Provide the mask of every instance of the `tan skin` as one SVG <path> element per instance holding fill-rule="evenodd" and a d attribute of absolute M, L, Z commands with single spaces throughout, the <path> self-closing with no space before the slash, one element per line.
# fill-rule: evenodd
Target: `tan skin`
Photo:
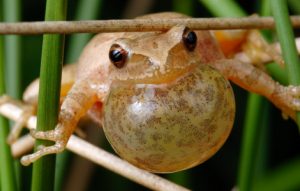
<path fill-rule="evenodd" d="M 250 64 L 241 62 L 233 57 L 237 50 L 230 51 L 225 57 L 216 39 L 210 31 L 191 31 L 184 26 L 176 26 L 165 32 L 125 33 L 110 33 L 100 34 L 94 37 L 84 50 L 78 61 L 78 65 L 71 66 L 63 71 L 62 92 L 62 97 L 64 97 L 59 115 L 59 120 L 57 125 L 54 130 L 45 132 L 33 130 L 30 132 L 33 138 L 50 140 L 55 142 L 54 146 L 43 147 L 33 154 L 24 157 L 20 160 L 24 165 L 28 165 L 43 156 L 48 154 L 57 153 L 63 151 L 80 118 L 87 114 L 97 121 L 102 124 L 105 111 L 105 105 L 111 92 L 113 84 L 152 84 L 156 85 L 165 84 L 172 84 L 183 76 L 185 76 L 198 66 L 194 65 L 208 65 L 218 70 L 223 76 L 247 90 L 263 95 L 267 98 L 286 114 L 293 118 L 295 117 L 295 110 L 300 111 L 300 88 L 292 86 L 285 87 L 277 83 L 265 72 Z M 150 167 L 144 165 L 145 161 L 139 160 L 140 165 L 136 162 L 128 160 L 144 169 L 156 172 L 171 172 L 191 167 L 196 164 L 191 164 L 177 168 Z M 197 164 L 202 162 L 214 154 L 225 141 L 232 127 L 225 131 L 224 136 L 218 135 L 220 141 L 216 142 L 217 146 L 212 146 L 211 151 L 200 161 L 196 161 Z M 24 94 L 25 101 L 35 103 L 38 90 L 36 81 Z M 163 13 L 145 16 L 142 18 L 161 17 L 178 18 L 186 16 L 176 13 Z M 196 35 L 195 47 L 190 47 L 194 42 L 185 42 L 184 40 L 191 32 Z M 223 49 L 227 47 L 225 43 L 229 44 L 237 39 L 229 40 L 221 45 Z M 205 73 L 206 77 L 211 77 L 208 75 L 218 75 L 212 68 L 213 74 L 209 72 Z M 232 116 L 227 125 L 232 126 L 233 120 Z M 231 88 L 228 88 L 228 96 L 233 96 L 231 93 Z M 218 41 L 224 40 L 224 37 L 217 36 Z M 228 99 L 234 107 L 234 102 L 231 98 Z M 239 39 L 244 42 L 245 38 L 243 35 Z M 230 116 L 234 115 L 234 110 L 232 108 Z M 122 55 L 121 59 L 116 54 Z M 77 70 L 76 77 L 73 73 Z M 118 149 L 113 146 L 119 154 Z M 114 140 L 109 139 L 111 143 Z"/>

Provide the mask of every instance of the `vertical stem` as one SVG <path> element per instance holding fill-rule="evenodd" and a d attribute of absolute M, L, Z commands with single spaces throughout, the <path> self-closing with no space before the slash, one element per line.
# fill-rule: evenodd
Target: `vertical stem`
<path fill-rule="evenodd" d="M 295 14 L 300 14 L 300 5 L 298 0 L 288 0 L 289 7 L 294 13 Z"/>
<path fill-rule="evenodd" d="M 194 11 L 193 10 L 194 6 L 193 8 L 193 1 L 191 0 L 184 0 L 186 1 L 178 0 L 173 0 L 173 11 L 178 12 L 192 16 Z"/>
<path fill-rule="evenodd" d="M 272 171 L 267 173 L 264 177 L 259 179 L 254 183 L 252 191 L 272 191 L 293 190 L 299 190 L 300 184 L 300 178 L 299 174 L 300 170 L 300 158 L 296 156 L 296 158 L 289 161 L 273 170 Z"/>
<path fill-rule="evenodd" d="M 5 70 L 6 70 L 5 75 L 5 82 L 7 86 L 6 93 L 12 97 L 17 99 L 21 98 L 22 75 L 21 62 L 21 36 L 15 35 L 5 35 L 4 38 L 4 44 L 5 52 L 4 50 Z M 6 22 L 17 22 L 21 20 L 21 8 L 20 10 L 21 5 L 20 0 L 3 0 L 3 20 Z M 15 166 L 17 177 L 17 182 L 20 187 L 21 178 L 20 165 L 18 160 L 15 160 Z"/>
<path fill-rule="evenodd" d="M 100 11 L 102 6 L 102 0 L 90 0 L 88 1 L 84 0 L 80 0 L 78 6 L 76 13 L 75 20 L 91 20 L 96 18 Z M 72 36 L 71 34 L 70 42 L 67 54 L 66 62 L 67 64 L 71 63 L 76 62 L 82 51 L 87 42 L 90 38 L 92 34 L 73 34 Z"/>
<path fill-rule="evenodd" d="M 38 118 L 37 123 L 37 130 L 46 131 L 54 128 L 57 123 L 57 120 L 59 108 L 60 86 L 63 54 L 64 42 L 64 35 L 44 35 L 43 39 L 43 43 L 41 65 L 39 91 L 38 105 L 38 110 L 37 114 Z M 48 190 L 51 191 L 54 189 L 54 183 L 55 155 L 49 155 L 51 156 L 46 156 L 34 163 L 33 168 L 32 191 Z M 47 0 L 45 20 L 47 21 L 54 20 L 65 20 L 66 16 L 66 10 L 67 0 Z M 52 142 L 38 140 L 36 146 L 42 145 L 50 145 Z"/>
<path fill-rule="evenodd" d="M 21 81 L 22 83 L 21 76 L 21 38 L 20 36 L 12 35 L 8 35 L 4 37 L 5 41 L 5 52 L 6 72 L 7 76 L 6 74 L 7 93 L 11 96 L 18 99 L 21 97 Z M 3 13 L 3 17 L 5 22 L 16 22 L 20 21 L 20 14 L 21 16 L 20 7 L 20 0 L 4 0 Z"/>
<path fill-rule="evenodd" d="M 263 102 L 263 98 L 255 94 L 249 94 L 245 119 L 244 129 L 242 138 L 242 142 L 240 158 L 238 177 L 238 190 L 245 191 L 250 190 L 254 179 L 255 163 L 255 158 L 257 151 L 258 145 L 256 141 L 260 131 L 262 127 L 260 125 L 261 113 L 257 112 L 263 110 L 262 106 Z"/>
<path fill-rule="evenodd" d="M 229 0 L 199 0 L 199 2 L 203 4 L 214 16 L 221 17 L 236 17 L 245 16 L 246 14 L 239 6 L 236 2 L 237 1 Z"/>
<path fill-rule="evenodd" d="M 0 168 L 0 178 L 1 186 L 0 190 L 7 191 L 13 191 L 17 190 L 16 177 L 14 167 L 13 159 L 11 155 L 11 152 L 10 147 L 6 142 L 6 138 L 8 134 L 9 130 L 9 126 L 8 121 L 1 116 L 0 117 Z M 4 43 L 3 36 L 0 36 L 0 95 L 4 94 L 5 92 L 4 67 Z M 1 0 L 0 1 L 0 10 L 2 10 L 2 5 L 3 1 Z M 2 15 L 0 11 L 0 21 L 2 21 Z"/>
<path fill-rule="evenodd" d="M 287 5 L 287 1 L 285 0 L 274 0 L 271 4 L 272 11 L 275 21 L 276 29 L 281 47 L 282 49 L 282 53 L 285 61 L 288 74 L 289 83 L 293 85 L 300 85 L 300 74 L 299 76 L 300 68 L 300 64 L 298 55 L 294 39 L 294 35 L 289 16 Z M 297 122 L 299 130 L 300 132 L 300 112 L 297 112 Z"/>

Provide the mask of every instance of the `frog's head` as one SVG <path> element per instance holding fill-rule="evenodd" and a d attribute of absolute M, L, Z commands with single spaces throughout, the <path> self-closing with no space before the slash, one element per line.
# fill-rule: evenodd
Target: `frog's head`
<path fill-rule="evenodd" d="M 120 38 L 113 42 L 109 51 L 109 56 L 111 64 L 109 68 L 109 74 L 112 80 L 123 81 L 128 81 L 138 83 L 152 83 L 156 84 L 161 83 L 166 83 L 172 81 L 189 71 L 199 63 L 200 59 L 199 52 L 196 51 L 198 42 L 197 37 L 197 33 L 184 26 L 176 26 L 165 32 L 130 33 L 124 38 Z"/>

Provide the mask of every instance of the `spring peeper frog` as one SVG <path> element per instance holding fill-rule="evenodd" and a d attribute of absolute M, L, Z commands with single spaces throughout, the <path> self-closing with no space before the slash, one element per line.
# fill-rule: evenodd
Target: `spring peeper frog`
<path fill-rule="evenodd" d="M 193 31 L 186 27 L 178 25 L 164 32 L 122 33 L 107 33 L 96 35 L 86 47 L 81 55 L 77 65 L 68 66 L 63 72 L 62 91 L 63 100 L 60 111 L 58 123 L 54 130 L 44 132 L 31 130 L 31 134 L 34 138 L 50 140 L 55 142 L 53 146 L 42 147 L 35 153 L 22 157 L 21 161 L 24 165 L 28 165 L 41 157 L 45 155 L 63 151 L 80 118 L 87 114 L 97 121 L 103 126 L 105 134 L 115 151 L 122 157 L 138 167 L 154 172 L 172 172 L 189 168 L 203 162 L 213 155 L 223 144 L 229 135 L 234 122 L 235 106 L 234 96 L 228 79 L 248 90 L 263 95 L 271 101 L 286 114 L 293 118 L 296 110 L 300 110 L 299 87 L 290 86 L 285 87 L 274 81 L 263 71 L 248 63 L 243 63 L 237 59 L 230 59 L 225 57 L 213 33 L 209 31 Z M 176 13 L 159 13 L 141 17 L 138 19 L 165 18 L 183 18 L 187 16 Z M 36 102 L 37 88 L 36 82 L 24 93 L 24 100 L 28 102 Z"/>

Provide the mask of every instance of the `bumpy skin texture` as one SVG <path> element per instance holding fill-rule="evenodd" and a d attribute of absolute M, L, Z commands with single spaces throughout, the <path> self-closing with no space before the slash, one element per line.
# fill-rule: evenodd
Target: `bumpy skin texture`
<path fill-rule="evenodd" d="M 223 144 L 227 138 L 232 128 L 235 111 L 235 103 L 233 93 L 229 83 L 218 71 L 207 65 L 198 64 L 195 69 L 177 80 L 169 84 L 154 85 L 146 84 L 131 84 L 121 83 L 113 84 L 108 98 L 105 104 L 104 121 L 103 125 L 105 134 L 111 144 L 117 153 L 122 157 L 137 166 L 149 171 L 162 173 L 178 171 L 195 166 L 203 162 L 213 155 Z"/>

